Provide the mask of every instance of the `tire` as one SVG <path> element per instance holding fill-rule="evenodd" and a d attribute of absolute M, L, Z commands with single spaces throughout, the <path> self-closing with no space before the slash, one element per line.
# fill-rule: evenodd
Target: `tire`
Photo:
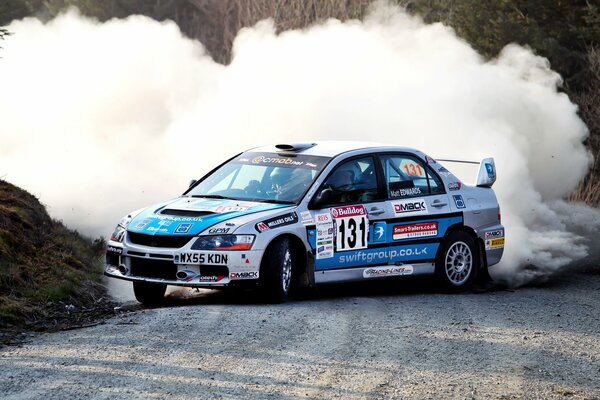
<path fill-rule="evenodd" d="M 144 282 L 133 282 L 133 286 L 134 294 L 137 300 L 142 304 L 152 306 L 161 304 L 164 301 L 164 297 L 166 290 L 167 285 L 163 284 L 150 283 Z"/>
<path fill-rule="evenodd" d="M 438 285 L 442 291 L 449 293 L 457 293 L 466 291 L 472 286 L 477 276 L 480 265 L 480 261 L 478 249 L 474 240 L 470 235 L 463 231 L 454 231 L 446 238 L 441 247 L 436 258 L 436 263 L 435 274 Z"/>
<path fill-rule="evenodd" d="M 293 268 L 293 252 L 288 238 L 277 239 L 271 246 L 265 254 L 261 265 L 259 281 L 262 294 L 266 300 L 271 303 L 280 303 L 284 302 L 288 299 L 294 280 L 292 279 L 295 272 Z"/>

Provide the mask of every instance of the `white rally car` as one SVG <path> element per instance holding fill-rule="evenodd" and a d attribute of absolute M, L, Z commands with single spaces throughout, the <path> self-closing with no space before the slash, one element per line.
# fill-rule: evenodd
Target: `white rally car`
<path fill-rule="evenodd" d="M 118 224 L 107 246 L 105 275 L 132 281 L 136 298 L 142 303 L 155 304 L 163 300 L 167 284 L 194 287 L 258 286 L 271 301 L 284 301 L 293 290 L 323 283 L 377 279 L 389 277 L 431 274 L 444 291 L 457 292 L 470 288 L 478 274 L 487 275 L 487 268 L 499 262 L 503 253 L 505 232 L 501 224 L 499 205 L 491 187 L 497 178 L 493 158 L 481 161 L 475 186 L 466 185 L 437 161 L 418 150 L 400 147 L 340 142 L 320 142 L 301 144 L 285 144 L 252 149 L 235 156 L 190 185 L 189 189 L 179 197 L 129 214 Z"/>

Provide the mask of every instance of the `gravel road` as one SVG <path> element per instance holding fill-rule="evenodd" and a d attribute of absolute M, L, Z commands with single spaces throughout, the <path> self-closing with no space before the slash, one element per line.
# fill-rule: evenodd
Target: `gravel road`
<path fill-rule="evenodd" d="M 307 398 L 379 399 L 398 398 L 539 398 L 600 399 L 600 266 L 586 266 L 564 272 L 544 283 L 515 290 L 498 289 L 482 293 L 443 295 L 428 290 L 426 281 L 411 280 L 380 285 L 350 285 L 327 287 L 317 298 L 278 305 L 262 305 L 250 294 L 226 295 L 211 291 L 174 293 L 167 307 L 147 309 L 132 303 L 124 305 L 124 311 L 102 324 L 84 329 L 32 336 L 22 345 L 0 349 L 0 396 L 4 399 L 108 399 L 119 398 L 150 399 L 229 398 L 284 399 Z"/>

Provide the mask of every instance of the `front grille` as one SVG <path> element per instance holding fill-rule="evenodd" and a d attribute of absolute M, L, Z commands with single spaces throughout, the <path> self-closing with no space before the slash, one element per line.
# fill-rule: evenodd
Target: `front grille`
<path fill-rule="evenodd" d="M 171 236 L 153 235 L 149 235 L 131 232 L 128 232 L 128 238 L 130 242 L 135 244 L 153 247 L 168 248 L 180 248 L 186 245 L 194 236 Z"/>
<path fill-rule="evenodd" d="M 173 280 L 176 280 L 177 267 L 173 262 L 132 257 L 130 259 L 131 274 L 135 276 Z"/>
<path fill-rule="evenodd" d="M 165 209 L 160 212 L 160 214 L 165 215 L 181 216 L 192 217 L 199 217 L 214 214 L 213 212 L 207 211 L 182 210 L 174 209 Z"/>

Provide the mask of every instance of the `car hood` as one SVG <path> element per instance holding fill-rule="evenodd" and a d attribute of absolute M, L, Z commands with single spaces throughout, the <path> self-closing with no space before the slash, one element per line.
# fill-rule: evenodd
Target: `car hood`
<path fill-rule="evenodd" d="M 224 199 L 215 199 L 180 197 L 145 209 L 134 217 L 128 227 L 127 231 L 152 235 L 196 235 L 214 225 L 227 220 L 265 211 L 290 207 L 290 204 L 274 204 Z"/>

